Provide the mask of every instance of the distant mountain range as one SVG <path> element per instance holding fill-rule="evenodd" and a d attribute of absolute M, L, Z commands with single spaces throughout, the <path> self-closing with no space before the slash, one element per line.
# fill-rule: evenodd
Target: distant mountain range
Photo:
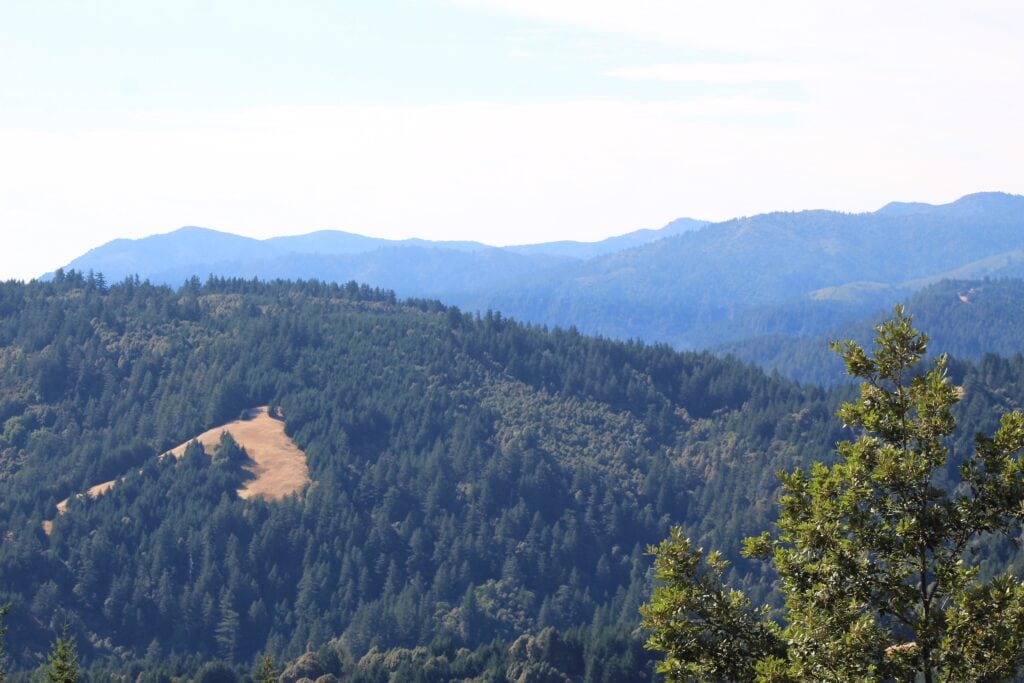
<path fill-rule="evenodd" d="M 356 280 L 396 289 L 400 295 L 415 296 L 449 294 L 454 290 L 476 289 L 485 283 L 524 275 L 562 263 L 601 256 L 698 229 L 709 223 L 682 217 L 657 230 L 644 229 L 596 242 L 561 241 L 499 248 L 472 241 L 390 240 L 341 231 L 323 230 L 302 235 L 277 237 L 261 240 L 194 226 L 140 239 L 117 239 L 95 248 L 66 265 L 65 269 L 100 272 L 114 282 L 135 274 L 154 282 L 176 285 L 194 275 L 215 275 L 291 279 Z"/>
<path fill-rule="evenodd" d="M 595 243 L 563 242 L 496 248 L 473 242 L 393 241 L 328 230 L 300 236 L 257 240 L 191 227 L 139 240 L 115 240 L 72 261 L 64 267 L 102 272 L 110 282 L 132 274 L 177 286 L 191 275 L 358 281 L 395 290 L 399 296 L 438 298 L 470 310 L 496 310 L 518 319 L 547 325 L 570 326 L 604 336 L 666 342 L 681 348 L 712 347 L 769 335 L 816 335 L 884 308 L 925 286 L 949 278 L 969 279 L 1024 276 L 1024 196 L 979 192 L 948 204 L 892 203 L 872 213 L 850 214 L 823 210 L 772 213 L 712 223 L 680 218 L 659 230 L 642 230 Z"/>

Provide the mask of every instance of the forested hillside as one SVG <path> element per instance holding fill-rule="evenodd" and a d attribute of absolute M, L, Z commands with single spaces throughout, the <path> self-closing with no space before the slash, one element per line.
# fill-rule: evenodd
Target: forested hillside
<path fill-rule="evenodd" d="M 318 666 L 360 680 L 380 680 L 400 665 L 435 658 L 436 678 L 554 667 L 579 680 L 622 680 L 623 670 L 647 680 L 646 656 L 631 633 L 650 587 L 645 545 L 659 541 L 675 523 L 737 560 L 731 578 L 759 598 L 772 599 L 759 565 L 737 559 L 738 539 L 769 527 L 776 471 L 828 456 L 842 429 L 832 416 L 839 396 L 804 388 L 728 359 L 521 325 L 496 314 L 470 316 L 432 301 L 396 301 L 392 294 L 355 285 L 192 279 L 177 291 L 131 279 L 108 287 L 100 277 L 59 272 L 52 282 L 0 284 L 0 603 L 12 602 L 6 645 L 16 671 L 36 667 L 65 621 L 100 681 L 115 671 L 193 671 L 214 666 L 250 670 L 265 652 L 284 662 L 323 646 Z M 179 461 L 158 454 L 259 404 L 283 415 L 286 433 L 308 455 L 310 486 L 284 501 L 238 498 L 246 473 L 243 455 L 228 441 L 211 458 L 194 446 Z M 993 359 L 953 368 L 966 393 L 964 434 L 989 427 L 994 414 L 1020 402 L 1024 361 Z M 58 501 L 114 477 L 119 483 L 96 499 L 72 497 L 64 515 L 54 512 Z"/>
<path fill-rule="evenodd" d="M 2 438 L 0 601 L 11 600 L 9 650 L 20 668 L 35 665 L 61 622 L 69 621 L 87 660 L 177 657 L 247 662 L 264 651 L 292 657 L 337 635 L 357 657 L 371 647 L 415 646 L 442 637 L 469 648 L 549 627 L 633 625 L 648 586 L 644 546 L 663 537 L 670 522 L 684 522 L 720 544 L 768 522 L 771 512 L 761 500 L 777 468 L 826 450 L 836 434 L 825 395 L 771 379 L 744 365 L 657 346 L 629 345 L 520 325 L 492 313 L 477 319 L 429 301 L 396 302 L 390 294 L 356 286 L 192 280 L 178 291 L 130 280 L 107 288 L 101 278 L 61 273 L 51 282 L 0 286 L 0 363 Z M 236 491 L 245 472 L 234 457 L 209 458 L 196 448 L 179 461 L 155 455 L 255 405 L 279 406 L 288 435 L 307 453 L 312 484 L 299 496 L 281 502 L 239 501 Z M 123 480 L 96 500 L 73 498 L 64 515 L 55 516 L 55 503 L 98 482 L 124 476 Z M 48 537 L 41 522 L 55 520 Z"/>
<path fill-rule="evenodd" d="M 945 280 L 926 287 L 908 297 L 905 306 L 922 328 L 929 331 L 933 348 L 961 359 L 977 360 L 990 353 L 1011 357 L 1024 351 L 1024 280 L 1007 278 L 978 280 Z M 800 381 L 829 385 L 844 380 L 842 363 L 838 356 L 828 350 L 828 341 L 838 339 L 854 339 L 863 344 L 871 342 L 873 326 L 885 318 L 889 311 L 877 310 L 862 319 L 836 326 L 822 333 L 802 336 L 778 334 L 761 336 L 717 347 L 715 352 L 729 354 Z"/>
<path fill-rule="evenodd" d="M 135 240 L 117 239 L 93 249 L 67 264 L 66 269 L 100 272 L 117 281 L 136 274 L 153 282 L 176 286 L 195 274 L 264 279 L 315 279 L 342 283 L 353 280 L 391 289 L 408 296 L 445 298 L 455 304 L 473 293 L 530 281 L 541 273 L 573 262 L 636 247 L 703 227 L 706 222 L 681 217 L 656 230 L 643 229 L 595 242 L 563 241 L 495 248 L 479 242 L 414 239 L 391 240 L 332 230 L 260 240 L 198 227 L 185 227 L 166 233 Z"/>
<path fill-rule="evenodd" d="M 828 211 L 779 212 L 733 219 L 695 231 L 551 271 L 514 287 L 503 287 L 454 303 L 498 310 L 517 318 L 547 324 L 574 324 L 585 331 L 623 339 L 634 338 L 667 342 L 679 348 L 704 348 L 768 334 L 815 334 L 890 306 L 924 285 L 946 278 L 1020 277 L 1024 272 L 1024 197 L 997 193 L 972 194 L 946 205 L 890 205 L 873 213 L 851 214 Z"/>

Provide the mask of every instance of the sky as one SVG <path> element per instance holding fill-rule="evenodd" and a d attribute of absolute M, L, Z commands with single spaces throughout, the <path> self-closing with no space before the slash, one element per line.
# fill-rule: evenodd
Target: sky
<path fill-rule="evenodd" d="M 0 279 L 36 277 L 111 239 L 136 238 L 193 224 L 260 238 L 332 228 L 388 238 L 472 239 L 496 245 L 567 239 L 590 240 L 663 225 L 680 216 L 714 220 L 778 210 L 872 211 L 893 200 L 945 203 L 977 190 L 1024 193 L 1024 2 L 952 1 L 519 0 L 1 0 L 0 22 Z"/>

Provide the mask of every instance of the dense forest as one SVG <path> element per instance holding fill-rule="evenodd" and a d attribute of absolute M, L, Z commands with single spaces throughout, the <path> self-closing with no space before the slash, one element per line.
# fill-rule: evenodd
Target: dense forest
<path fill-rule="evenodd" d="M 974 280 L 941 280 L 908 296 L 905 305 L 921 329 L 928 330 L 934 348 L 961 359 L 979 360 L 988 353 L 1010 356 L 1024 352 L 1024 308 L 1019 303 L 1024 300 L 1024 280 L 1012 278 Z M 828 341 L 835 339 L 855 339 L 866 345 L 872 340 L 874 326 L 890 314 L 890 310 L 875 310 L 856 321 L 830 327 L 814 315 L 824 309 L 808 306 L 804 313 L 805 329 L 828 328 L 825 332 L 801 333 L 797 324 L 790 325 L 798 332 L 786 334 L 768 334 L 717 347 L 715 352 L 732 355 L 802 382 L 830 385 L 845 380 L 841 358 L 828 350 Z"/>
<path fill-rule="evenodd" d="M 266 654 L 281 662 L 288 679 L 386 680 L 404 667 L 426 680 L 501 680 L 531 673 L 529 680 L 650 680 L 652 655 L 641 648 L 637 609 L 650 592 L 650 559 L 643 553 L 675 524 L 736 560 L 729 578 L 758 599 L 774 599 L 762 566 L 738 557 L 739 540 L 771 525 L 776 471 L 827 457 L 844 432 L 832 414 L 849 392 L 801 386 L 734 360 L 523 325 L 494 313 L 472 316 L 433 301 L 396 299 L 392 293 L 357 285 L 192 278 L 177 290 L 131 279 L 109 286 L 101 276 L 60 271 L 51 282 L 0 283 L 0 604 L 11 603 L 6 644 L 13 680 L 23 680 L 42 663 L 55 634 L 66 623 L 94 680 L 161 680 L 184 673 L 205 680 L 243 680 Z M 285 500 L 240 499 L 245 456 L 227 439 L 211 458 L 193 446 L 179 460 L 158 455 L 258 405 L 271 405 L 308 459 L 311 484 Z M 975 364 L 954 363 L 952 373 L 965 390 L 957 450 L 1024 395 L 1024 360 L 992 357 Z M 118 483 L 96 499 L 74 495 L 112 478 Z M 54 506 L 71 496 L 64 515 Z"/>

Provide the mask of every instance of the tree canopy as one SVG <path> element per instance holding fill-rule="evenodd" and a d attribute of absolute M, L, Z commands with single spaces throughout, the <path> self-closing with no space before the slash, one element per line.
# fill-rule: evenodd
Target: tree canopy
<path fill-rule="evenodd" d="M 48 658 L 48 664 L 42 672 L 47 683 L 75 683 L 78 679 L 80 672 L 76 643 L 74 637 L 69 634 L 69 626 L 65 623 L 61 633 L 55 640 Z"/>
<path fill-rule="evenodd" d="M 870 354 L 856 342 L 835 343 L 849 374 L 861 380 L 860 397 L 843 405 L 838 414 L 844 425 L 860 433 L 855 440 L 839 443 L 835 462 L 781 474 L 780 514 L 776 530 L 746 540 L 744 554 L 769 561 L 778 573 L 786 607 L 778 616 L 767 606 L 756 607 L 743 592 L 722 582 L 728 563 L 715 551 L 705 557 L 678 528 L 653 551 L 659 584 L 642 612 L 651 647 L 667 654 L 659 669 L 671 680 L 846 681 L 996 681 L 1013 679 L 1024 655 L 1024 583 L 993 556 L 998 540 L 1018 533 L 1024 512 L 1024 413 L 1006 412 L 994 436 L 977 435 L 974 453 L 955 468 L 949 468 L 949 442 L 956 426 L 951 409 L 963 393 L 950 379 L 944 355 L 923 372 L 918 365 L 927 351 L 928 336 L 916 331 L 900 306 L 893 318 L 876 327 L 876 349 Z"/>
<path fill-rule="evenodd" d="M 243 681 L 268 654 L 285 669 L 315 650 L 324 673 L 375 672 L 371 680 L 387 680 L 408 662 L 438 658 L 437 681 L 548 667 L 593 681 L 649 680 L 654 657 L 634 634 L 639 606 L 651 592 L 645 546 L 667 536 L 672 519 L 730 563 L 722 577 L 755 604 L 779 606 L 765 562 L 740 556 L 741 538 L 773 523 L 777 471 L 803 466 L 843 437 L 833 412 L 855 389 L 802 387 L 732 360 L 524 325 L 495 314 L 469 315 L 432 301 L 396 301 L 394 295 L 355 285 L 191 279 L 179 289 L 60 272 L 51 282 L 0 283 L 0 605 L 10 602 L 7 667 L 15 680 L 37 670 L 64 621 L 76 639 L 84 679 L 220 676 L 227 666 Z M 248 461 L 227 442 L 212 457 L 196 446 L 179 460 L 158 455 L 261 404 L 270 406 L 295 444 L 307 454 L 311 485 L 299 495 L 276 501 L 240 497 Z M 972 442 L 962 434 L 995 430 L 999 414 L 1018 407 L 1024 394 L 1024 358 L 989 358 L 976 365 L 950 361 L 949 378 L 967 392 L 954 411 L 960 423 L 948 468 L 955 468 Z M 565 647 L 512 648 L 521 636 L 536 638 L 552 627 Z M 78 495 L 103 482 L 115 482 L 99 497 Z M 1002 547 L 1012 561 L 1024 563 L 1021 553 Z"/>
<path fill-rule="evenodd" d="M 10 609 L 10 604 L 0 606 L 0 683 L 6 680 L 5 655 L 3 638 L 6 633 L 7 629 L 3 622 Z"/>
<path fill-rule="evenodd" d="M 717 541 L 735 536 L 718 519 L 756 529 L 767 523 L 767 508 L 734 508 L 734 500 L 757 497 L 770 472 L 792 463 L 802 443 L 825 449 L 835 438 L 828 394 L 773 378 L 733 360 L 522 325 L 493 312 L 474 317 L 432 301 L 395 302 L 392 294 L 355 285 L 189 279 L 178 291 L 130 279 L 116 284 L 65 272 L 49 282 L 0 284 L 0 604 L 12 602 L 6 645 L 13 674 L 36 668 L 65 619 L 77 641 L 80 661 L 91 679 L 107 680 L 99 664 L 121 673 L 133 662 L 191 676 L 213 659 L 250 673 L 265 653 L 283 664 L 338 637 L 357 660 L 374 648 L 413 650 L 449 638 L 455 649 L 436 648 L 455 666 L 459 647 L 475 651 L 553 627 L 570 639 L 591 675 L 611 669 L 616 658 L 646 671 L 649 653 L 636 654 L 628 639 L 650 586 L 643 547 L 667 535 L 670 518 L 690 521 Z M 179 459 L 157 456 L 261 404 L 273 406 L 289 437 L 307 456 L 311 486 L 282 501 L 240 497 L 248 461 L 226 440 L 212 458 L 196 446 Z M 98 497 L 80 494 L 103 482 L 114 482 Z"/>

